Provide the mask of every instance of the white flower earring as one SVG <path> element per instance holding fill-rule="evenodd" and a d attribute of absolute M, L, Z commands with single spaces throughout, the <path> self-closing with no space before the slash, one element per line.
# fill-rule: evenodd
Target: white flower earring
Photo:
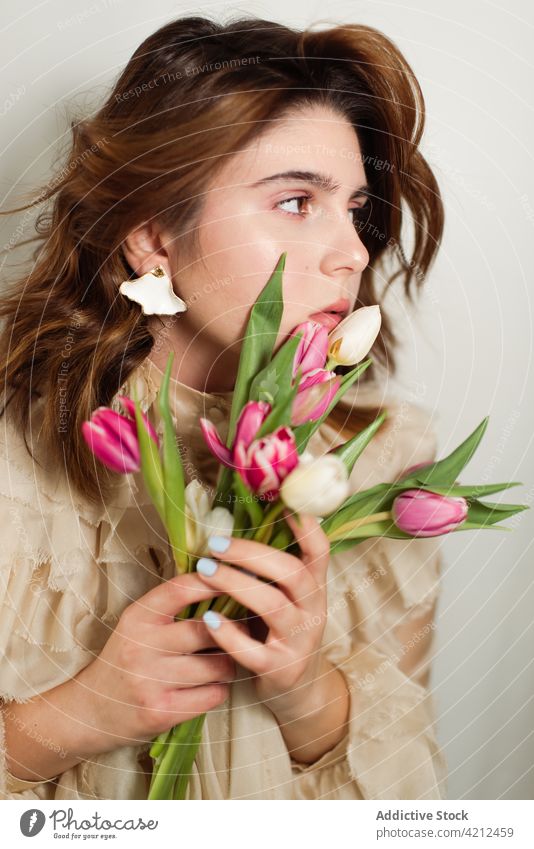
<path fill-rule="evenodd" d="M 144 314 L 168 315 L 186 311 L 187 307 L 186 303 L 174 293 L 171 280 L 161 265 L 159 265 L 136 279 L 123 281 L 118 290 L 128 298 L 141 306 Z"/>

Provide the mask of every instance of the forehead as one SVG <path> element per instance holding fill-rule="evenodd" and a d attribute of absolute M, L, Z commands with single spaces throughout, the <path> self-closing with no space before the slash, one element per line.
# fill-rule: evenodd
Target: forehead
<path fill-rule="evenodd" d="M 367 182 L 362 154 L 356 131 L 350 122 L 342 116 L 329 110 L 316 108 L 301 112 L 296 112 L 279 120 L 274 119 L 267 124 L 265 130 L 250 144 L 227 160 L 220 172 L 217 181 L 219 185 L 245 185 L 273 174 L 289 170 L 325 172 L 343 187 L 353 188 Z M 257 189 L 265 191 L 270 188 L 267 184 Z M 281 184 L 271 184 L 270 189 L 279 188 Z"/>

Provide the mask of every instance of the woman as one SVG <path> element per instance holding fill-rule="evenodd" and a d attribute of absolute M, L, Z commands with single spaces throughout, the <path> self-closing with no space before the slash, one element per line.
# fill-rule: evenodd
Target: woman
<path fill-rule="evenodd" d="M 36 224 L 42 240 L 30 272 L 3 296 L 0 313 L 6 320 L 1 350 L 6 391 L 3 438 L 2 517 L 17 532 L 5 535 L 1 605 L 1 798 L 147 798 L 150 774 L 150 739 L 182 720 L 208 711 L 188 798 L 337 799 L 445 797 L 445 761 L 436 740 L 428 678 L 440 559 L 437 539 L 367 541 L 350 551 L 328 557 L 321 525 L 307 514 L 299 530 L 300 559 L 247 540 L 213 556 L 221 565 L 213 577 L 196 573 L 175 578 L 168 545 L 139 473 L 119 478 L 99 466 L 82 439 L 81 425 L 99 405 L 118 407 L 118 395 L 136 393 L 156 428 L 161 426 L 154 402 L 169 351 L 175 351 L 171 401 L 187 477 L 212 488 L 217 469 L 200 433 L 199 416 L 211 418 L 224 436 L 243 331 L 252 305 L 283 251 L 287 249 L 279 345 L 295 325 L 324 310 L 348 311 L 380 301 L 374 278 L 392 257 L 406 289 L 424 280 L 443 230 L 443 210 L 436 182 L 418 147 L 423 127 L 423 98 L 409 66 L 393 43 L 373 28 L 351 25 L 314 33 L 252 18 L 222 26 L 203 18 L 184 18 L 166 25 L 140 44 L 97 115 L 72 125 L 74 140 L 67 163 L 36 200 L 53 200 Z M 384 386 L 372 365 L 349 395 L 352 406 L 338 407 L 310 441 L 309 449 L 321 454 L 374 419 L 384 404 L 390 415 L 352 472 L 354 491 L 396 478 L 406 467 L 435 458 L 435 437 L 422 407 L 384 398 Z M 188 309 L 171 317 L 148 315 L 118 290 L 121 283 L 149 272 L 161 265 Z M 173 622 L 173 617 L 186 603 L 224 593 L 243 600 L 251 612 L 247 625 Z M 396 336 L 383 311 L 382 330 L 370 355 L 393 374 Z M 415 226 L 413 255 L 408 261 L 400 241 L 403 201 Z M 277 589 L 258 580 L 260 575 L 277 576 Z"/>

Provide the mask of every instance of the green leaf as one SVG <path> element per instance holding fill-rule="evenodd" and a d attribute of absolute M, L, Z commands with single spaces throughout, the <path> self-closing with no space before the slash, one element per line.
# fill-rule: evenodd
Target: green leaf
<path fill-rule="evenodd" d="M 263 515 L 263 510 L 256 495 L 245 483 L 239 473 L 234 471 L 233 474 L 233 487 L 237 497 L 241 499 L 241 504 L 248 515 L 255 529 L 261 523 Z"/>
<path fill-rule="evenodd" d="M 300 379 L 301 369 L 299 369 L 293 386 L 289 385 L 283 387 L 277 399 L 276 406 L 271 411 L 263 422 L 257 433 L 255 438 L 258 439 L 268 434 L 273 432 L 280 426 L 291 420 L 291 412 L 298 390 Z"/>
<path fill-rule="evenodd" d="M 293 364 L 297 349 L 303 333 L 299 333 L 291 337 L 281 346 L 267 366 L 259 372 L 253 380 L 250 389 L 249 400 L 267 400 L 271 405 L 275 402 L 281 386 L 287 387 L 291 385 L 293 380 Z M 268 393 L 272 398 L 265 397 Z"/>
<path fill-rule="evenodd" d="M 369 426 L 341 445 L 329 452 L 329 454 L 333 454 L 343 461 L 349 475 L 350 475 L 356 461 L 374 436 L 376 432 L 387 417 L 387 411 L 383 411 Z"/>
<path fill-rule="evenodd" d="M 391 509 L 394 498 L 404 490 L 404 485 L 394 485 L 383 483 L 362 492 L 355 493 L 343 502 L 337 510 L 325 518 L 321 526 L 327 535 L 331 534 L 346 522 Z"/>
<path fill-rule="evenodd" d="M 141 469 L 147 490 L 163 522 L 165 523 L 165 508 L 163 492 L 164 488 L 163 473 L 158 447 L 151 437 L 145 424 L 136 392 L 133 386 L 137 434 L 141 460 Z"/>
<path fill-rule="evenodd" d="M 182 573 L 188 571 L 188 558 L 186 538 L 185 501 L 185 488 L 184 475 L 181 457 L 176 441 L 176 436 L 169 407 L 168 398 L 170 375 L 174 352 L 170 352 L 165 372 L 158 395 L 158 405 L 164 426 L 163 437 L 163 456 L 164 494 L 166 526 L 178 571 Z"/>
<path fill-rule="evenodd" d="M 469 530 L 480 529 L 495 531 L 503 531 L 510 532 L 512 529 L 505 526 L 496 525 L 494 526 L 490 524 L 486 523 L 482 523 L 470 522 L 466 520 L 466 521 L 456 528 L 454 532 L 467 531 Z"/>
<path fill-rule="evenodd" d="M 250 389 L 255 376 L 261 370 L 265 368 L 270 361 L 278 335 L 283 311 L 282 284 L 282 276 L 287 255 L 285 251 L 280 256 L 274 271 L 253 305 L 246 329 L 240 354 L 239 365 L 233 397 L 227 439 L 227 447 L 231 446 L 234 438 L 236 423 L 242 409 L 250 397 Z"/>
<path fill-rule="evenodd" d="M 403 485 L 409 488 L 420 488 L 446 496 L 472 498 L 476 498 L 480 496 L 492 494 L 500 491 L 506 489 L 523 484 L 519 482 L 503 483 L 499 483 L 487 485 L 469 485 L 447 486 L 441 487 L 434 484 L 431 488 L 424 484 L 420 484 L 416 476 L 411 476 L 402 481 Z"/>
<path fill-rule="evenodd" d="M 514 504 L 483 502 L 476 500 L 469 503 L 467 521 L 471 522 L 482 523 L 489 525 L 502 521 L 518 513 L 530 508 L 525 505 L 516 505 Z"/>
<path fill-rule="evenodd" d="M 283 252 L 280 256 L 274 271 L 253 305 L 247 325 L 240 354 L 238 369 L 230 413 L 226 445 L 230 448 L 233 442 L 238 417 L 246 403 L 250 398 L 250 390 L 255 376 L 269 364 L 278 335 L 283 311 L 282 278 L 287 252 Z M 232 470 L 222 466 L 218 478 L 215 499 L 216 503 L 226 506 L 232 482 Z"/>
<path fill-rule="evenodd" d="M 434 484 L 440 486 L 453 485 L 475 452 L 486 430 L 489 420 L 487 415 L 467 439 L 462 443 L 449 455 L 443 459 L 429 465 L 425 468 L 417 471 L 416 476 L 419 481 L 428 485 Z"/>

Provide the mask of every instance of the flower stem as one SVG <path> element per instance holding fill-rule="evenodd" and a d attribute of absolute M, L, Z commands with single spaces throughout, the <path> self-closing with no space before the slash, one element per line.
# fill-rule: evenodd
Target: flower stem
<path fill-rule="evenodd" d="M 280 498 L 265 512 L 261 523 L 258 527 L 253 537 L 254 540 L 261 542 L 268 543 L 276 520 L 279 516 L 286 505 Z"/>
<path fill-rule="evenodd" d="M 161 733 L 153 740 L 152 745 L 149 751 L 150 757 L 156 760 L 160 756 L 163 751 L 172 732 L 172 729 L 168 729 L 167 731 Z"/>
<path fill-rule="evenodd" d="M 205 612 L 209 609 L 212 599 L 207 599 L 201 602 L 200 602 L 193 618 L 199 619 L 202 618 L 204 612 Z"/>
<path fill-rule="evenodd" d="M 173 727 L 165 750 L 153 774 L 148 799 L 166 799 L 173 798 L 174 785 L 180 774 L 183 762 L 188 753 L 188 748 L 194 733 L 197 716 Z"/>
<path fill-rule="evenodd" d="M 366 526 L 374 523 L 380 521 L 391 519 L 391 511 L 385 511 L 379 513 L 373 514 L 355 519 L 340 526 L 332 533 L 327 535 L 330 541 L 336 541 L 345 537 L 347 533 L 357 528 Z"/>
<path fill-rule="evenodd" d="M 271 546 L 280 550 L 285 549 L 294 539 L 293 534 L 287 525 L 283 525 L 270 542 Z"/>
<path fill-rule="evenodd" d="M 175 799 L 184 800 L 185 798 L 191 775 L 192 766 L 201 741 L 202 729 L 207 714 L 205 713 L 191 720 L 191 729 L 190 740 L 185 751 L 181 764 L 180 774 L 176 780 L 173 797 Z"/>

